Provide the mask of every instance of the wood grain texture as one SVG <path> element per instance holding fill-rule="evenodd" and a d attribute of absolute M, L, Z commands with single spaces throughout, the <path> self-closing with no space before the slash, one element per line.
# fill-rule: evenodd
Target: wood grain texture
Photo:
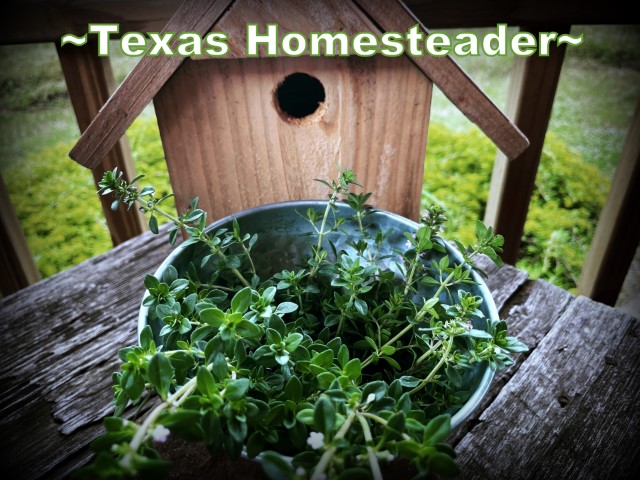
<path fill-rule="evenodd" d="M 515 58 L 511 73 L 506 112 L 527 136 L 532 145 L 512 162 L 503 154 L 499 152 L 494 165 L 485 217 L 485 222 L 505 237 L 504 251 L 502 255 L 504 261 L 513 264 L 517 261 L 520 251 L 521 239 L 538 168 L 563 62 L 566 45 L 551 47 L 549 57 L 536 56 Z M 545 31 L 555 31 L 561 34 L 569 31 L 569 26 L 550 28 Z"/>
<path fill-rule="evenodd" d="M 30 251 L 23 231 L 11 202 L 4 180 L 0 174 L 0 271 L 0 291 L 5 297 L 27 286 L 40 280 L 40 275 Z"/>
<path fill-rule="evenodd" d="M 115 82 L 109 59 L 97 56 L 97 46 L 93 44 L 77 47 L 70 45 L 63 47 L 56 44 L 58 55 L 74 112 L 81 132 L 87 129 L 115 88 Z M 117 245 L 145 231 L 145 223 L 142 214 L 136 209 L 129 211 L 122 209 L 114 212 L 110 207 L 112 199 L 100 195 L 100 200 L 113 244 Z M 116 168 L 123 173 L 125 179 L 130 180 L 135 176 L 135 167 L 131 154 L 131 150 L 126 137 L 122 136 L 104 158 L 101 163 L 92 170 L 95 185 L 101 180 L 104 172 Z"/>
<path fill-rule="evenodd" d="M 376 206 L 415 219 L 419 210 L 431 90 L 431 83 L 404 58 L 391 59 L 379 56 L 370 58 L 284 58 L 185 61 L 154 100 L 161 135 L 178 208 L 184 208 L 196 194 L 212 220 L 257 205 L 286 200 L 326 198 L 326 188 L 312 178 L 335 178 L 338 166 L 353 168 L 366 189 L 377 193 L 371 202 Z M 317 78 L 323 84 L 326 100 L 319 109 L 323 114 L 292 121 L 280 115 L 274 95 L 275 88 L 288 75 L 295 72 L 304 72 Z"/>
<path fill-rule="evenodd" d="M 429 55 L 409 57 L 415 64 L 459 109 L 489 137 L 508 158 L 513 159 L 522 153 L 529 144 L 524 134 L 498 108 L 466 74 L 451 57 L 433 57 Z M 362 10 L 368 14 L 379 27 L 381 31 L 393 31 L 406 32 L 413 26 L 421 22 L 399 1 L 388 2 L 383 0 L 355 0 Z M 428 36 L 428 31 L 424 26 L 420 25 L 422 32 Z"/>
<path fill-rule="evenodd" d="M 596 300 L 611 305 L 615 304 L 640 240 L 640 223 L 638 219 L 638 206 L 640 195 L 640 101 L 636 108 L 629 131 L 627 135 L 619 163 L 616 170 L 607 201 L 601 212 L 591 246 L 578 285 L 579 292 Z"/>
<path fill-rule="evenodd" d="M 476 426 L 456 445 L 463 478 L 527 479 L 542 478 L 631 478 L 640 463 L 638 444 L 640 428 L 640 344 L 637 320 L 583 297 L 573 301 L 502 390 L 493 403 L 482 413 Z"/>
<path fill-rule="evenodd" d="M 101 418 L 113 412 L 110 374 L 118 369 L 117 349 L 135 343 L 138 311 L 144 288 L 142 281 L 146 273 L 153 273 L 169 252 L 166 234 L 156 236 L 146 233 L 82 264 L 0 300 L 0 315 L 3 324 L 0 336 L 0 349 L 5 352 L 0 361 L 0 382 L 3 394 L 0 400 L 0 452 L 4 473 L 11 478 L 62 478 L 78 465 L 86 462 L 92 456 L 87 444 L 102 430 Z"/>
<path fill-rule="evenodd" d="M 95 168 L 110 149 L 122 136 L 131 123 L 151 100 L 184 60 L 181 55 L 173 56 L 144 56 L 84 132 L 80 139 L 70 152 L 70 156 L 79 163 L 89 168 Z M 232 0 L 186 0 L 166 25 L 162 32 L 192 32 L 202 35 L 213 25 L 224 12 Z M 169 44 L 175 46 L 178 41 L 175 37 Z"/>
<path fill-rule="evenodd" d="M 350 36 L 363 31 L 381 34 L 377 29 L 351 0 L 297 0 L 293 2 L 289 0 L 271 0 L 267 2 L 259 0 L 236 0 L 222 18 L 210 31 L 223 32 L 228 35 L 229 53 L 223 58 L 246 58 L 246 32 L 248 23 L 258 24 L 260 34 L 266 33 L 266 25 L 270 23 L 278 24 L 278 34 L 280 38 L 290 32 L 296 32 L 307 36 L 312 32 L 343 32 Z M 259 45 L 259 56 L 264 57 L 267 52 L 265 46 Z M 211 57 L 192 57 L 196 59 L 206 59 Z M 277 56 L 286 56 L 280 50 Z"/>
<path fill-rule="evenodd" d="M 527 279 L 527 273 L 510 265 L 506 264 L 501 267 L 497 267 L 487 256 L 481 255 L 476 262 L 477 266 L 485 272 L 489 278 L 483 279 L 490 290 L 498 312 L 503 308 L 505 304 L 524 283 Z"/>
<path fill-rule="evenodd" d="M 529 347 L 529 351 L 514 355 L 515 363 L 501 371 L 496 373 L 489 390 L 478 407 L 472 414 L 468 421 L 458 427 L 451 435 L 447 442 L 454 446 L 472 429 L 479 423 L 479 418 L 487 407 L 492 403 L 500 392 L 518 370 L 522 364 L 536 349 L 539 343 L 551 329 L 555 322 L 575 299 L 570 293 L 543 281 L 526 281 L 508 301 L 498 306 L 500 313 L 500 318 L 506 321 L 511 336 L 515 336 Z M 508 269 L 502 276 L 501 282 L 495 275 L 490 276 L 489 282 L 500 285 L 509 284 L 507 274 L 511 273 Z M 494 298 L 499 294 L 501 287 L 490 289 Z M 512 267 L 515 272 L 522 272 Z"/>

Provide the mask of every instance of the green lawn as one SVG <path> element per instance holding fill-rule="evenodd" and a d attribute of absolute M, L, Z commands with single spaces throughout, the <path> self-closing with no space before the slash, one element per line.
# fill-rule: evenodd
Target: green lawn
<path fill-rule="evenodd" d="M 79 135 L 53 45 L 0 46 L 0 169 L 43 275 L 49 275 L 109 248 L 109 239 L 89 173 L 65 156 Z M 549 131 L 554 134 L 547 151 L 562 151 L 574 161 L 583 161 L 598 168 L 590 174 L 597 183 L 601 177 L 611 179 L 633 111 L 640 95 L 640 26 L 625 27 L 574 27 L 574 32 L 584 32 L 585 44 L 568 51 L 560 82 Z M 148 108 L 143 117 L 129 133 L 138 170 L 151 175 L 154 183 L 168 187 L 161 149 L 152 109 Z M 504 107 L 512 58 L 469 57 L 457 59 L 462 66 L 500 107 Z M 436 90 L 433 101 L 432 124 L 440 133 L 436 136 L 441 143 L 437 146 L 430 141 L 434 154 L 429 159 L 428 169 L 439 168 L 437 155 L 447 155 L 446 143 L 457 136 L 475 135 L 471 123 Z M 115 51 L 112 63 L 117 80 L 121 81 L 137 60 L 119 54 Z M 545 227 L 550 233 L 549 246 L 562 241 L 565 248 L 571 248 L 571 235 L 557 235 L 552 227 Z M 485 164 L 490 165 L 493 150 L 490 145 L 481 149 Z M 524 263 L 536 275 L 546 276 L 537 267 Z M 73 221 L 83 210 L 88 221 Z M 553 163 L 549 163 L 545 179 L 553 172 Z M 458 205 L 453 205 L 453 211 L 465 211 Z M 484 206 L 479 199 L 477 215 Z M 484 177 L 477 182 L 487 182 Z"/>

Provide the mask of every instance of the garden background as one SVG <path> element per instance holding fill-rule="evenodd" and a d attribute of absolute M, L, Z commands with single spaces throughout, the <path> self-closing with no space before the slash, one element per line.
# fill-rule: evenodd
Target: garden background
<path fill-rule="evenodd" d="M 541 278 L 574 292 L 622 147 L 640 91 L 640 25 L 627 26 L 573 26 L 571 34 L 584 34 L 584 45 L 568 48 L 527 220 L 518 266 L 535 278 Z M 54 46 L 50 44 L 0 46 L 0 169 L 41 276 L 47 277 L 111 248 L 111 242 L 90 172 L 67 157 L 79 134 Z M 449 230 L 467 242 L 473 234 L 475 218 L 483 218 L 496 149 L 436 88 L 434 95 L 426 159 L 423 204 L 437 203 L 446 208 L 450 215 Z M 154 113 L 150 105 L 127 132 L 138 173 L 143 173 L 160 192 L 169 192 L 170 187 Z M 457 57 L 462 66 L 500 108 L 504 108 L 507 96 L 509 72 L 514 57 Z M 640 296 L 640 259 L 637 253 L 617 304 L 625 304 Z M 111 59 L 117 82 L 121 82 L 138 60 L 124 56 L 114 42 Z M 491 29 L 478 29 L 473 32 L 482 35 Z M 454 36 L 456 30 L 442 30 Z"/>

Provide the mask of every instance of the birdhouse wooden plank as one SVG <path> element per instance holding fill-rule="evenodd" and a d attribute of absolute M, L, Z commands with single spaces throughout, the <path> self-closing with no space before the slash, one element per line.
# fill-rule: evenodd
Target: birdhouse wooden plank
<path fill-rule="evenodd" d="M 179 205 L 187 205 L 194 196 L 200 195 L 201 204 L 216 217 L 261 204 L 294 199 L 323 198 L 325 189 L 311 178 L 335 178 L 338 166 L 354 168 L 362 183 L 381 193 L 372 201 L 381 207 L 413 218 L 417 217 L 421 192 L 431 89 L 431 83 L 405 58 L 377 58 L 272 58 L 194 61 L 187 60 L 159 92 L 154 101 L 171 180 Z"/>
<path fill-rule="evenodd" d="M 385 31 L 406 31 L 408 22 L 418 23 L 399 1 L 278 0 L 269 1 L 251 0 L 187 0 L 169 23 L 171 31 L 187 31 L 181 25 L 192 26 L 199 35 L 209 31 L 226 32 L 230 53 L 223 58 L 194 57 L 183 60 L 144 57 L 80 139 L 70 155 L 80 163 L 92 167 L 140 112 L 143 104 L 153 98 L 172 184 L 180 210 L 196 195 L 201 198 L 201 207 L 212 214 L 210 220 L 256 205 L 278 201 L 322 197 L 323 188 L 308 181 L 314 177 L 334 177 L 338 168 L 353 168 L 367 188 L 378 192 L 373 202 L 376 206 L 412 218 L 418 217 L 433 80 L 512 159 L 528 145 L 526 139 L 449 57 L 437 58 L 332 56 L 267 56 L 263 46 L 256 57 L 248 57 L 246 49 L 246 24 L 258 24 L 263 35 L 268 24 L 278 24 L 280 35 L 294 31 L 307 36 L 313 32 L 343 32 L 351 36 L 362 31 L 380 35 Z M 208 18 L 206 22 L 198 18 L 199 11 Z"/>

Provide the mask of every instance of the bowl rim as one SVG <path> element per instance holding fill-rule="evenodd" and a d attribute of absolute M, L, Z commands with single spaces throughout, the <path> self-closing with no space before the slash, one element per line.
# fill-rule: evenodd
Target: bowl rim
<path fill-rule="evenodd" d="M 263 213 L 284 208 L 297 207 L 325 207 L 329 200 L 294 200 L 266 204 L 255 207 L 248 208 L 216 220 L 206 227 L 206 231 L 215 230 L 234 220 L 259 213 Z M 495 373 L 487 363 L 482 376 L 476 389 L 458 411 L 451 416 L 451 430 L 455 429 L 462 424 L 479 405 L 482 399 L 488 390 Z M 499 320 L 499 314 L 489 288 L 477 272 L 472 269 L 472 276 L 477 286 L 489 312 L 489 319 Z M 153 274 L 156 278 L 160 278 L 166 269 L 189 245 L 180 244 L 167 256 Z M 374 214 L 384 216 L 402 224 L 412 229 L 417 229 L 420 225 L 414 221 L 400 215 L 382 209 L 374 208 Z M 137 333 L 138 339 L 143 328 L 147 325 L 146 320 L 149 308 L 142 303 L 149 294 L 148 288 L 143 295 L 139 312 Z M 449 255 L 453 256 L 457 262 L 463 261 L 459 251 L 449 241 L 444 241 Z M 344 202 L 335 202 L 337 206 L 352 208 Z"/>

